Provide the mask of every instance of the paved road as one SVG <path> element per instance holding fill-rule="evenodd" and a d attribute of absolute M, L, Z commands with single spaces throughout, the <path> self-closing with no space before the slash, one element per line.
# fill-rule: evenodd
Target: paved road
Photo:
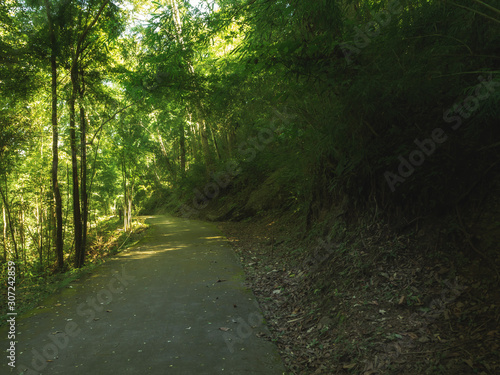
<path fill-rule="evenodd" d="M 118 255 L 96 269 L 92 274 L 72 283 L 64 290 L 43 303 L 44 308 L 36 309 L 17 320 L 16 369 L 10 369 L 6 355 L 2 356 L 0 374 L 62 374 L 66 375 L 151 374 L 194 375 L 231 374 L 240 375 L 251 374 L 282 375 L 285 371 L 275 346 L 265 338 L 267 331 L 259 308 L 251 291 L 245 288 L 243 271 L 235 254 L 217 230 L 209 224 L 166 216 L 148 218 L 148 223 L 153 226 L 144 240 L 136 247 Z M 2 327 L 1 334 L 3 346 L 8 350 L 7 327 Z"/>

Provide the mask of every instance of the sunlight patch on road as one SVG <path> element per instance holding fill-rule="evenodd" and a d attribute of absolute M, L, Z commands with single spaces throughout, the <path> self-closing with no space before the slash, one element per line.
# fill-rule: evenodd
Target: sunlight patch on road
<path fill-rule="evenodd" d="M 188 247 L 190 247 L 186 245 L 181 245 L 177 246 L 161 246 L 154 250 L 138 250 L 131 252 L 127 253 L 123 253 L 122 256 L 127 258 L 130 259 L 143 259 L 151 257 L 165 252 L 170 251 L 182 250 Z"/>
<path fill-rule="evenodd" d="M 203 239 L 210 240 L 220 240 L 224 238 L 221 236 L 214 236 L 212 237 L 203 237 Z"/>

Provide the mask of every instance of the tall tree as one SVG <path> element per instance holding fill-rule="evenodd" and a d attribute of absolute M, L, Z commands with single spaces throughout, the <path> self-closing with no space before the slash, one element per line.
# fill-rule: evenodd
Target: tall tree
<path fill-rule="evenodd" d="M 63 229 L 62 200 L 58 181 L 59 153 L 58 104 L 58 67 L 57 59 L 58 47 L 56 26 L 53 20 L 52 8 L 49 0 L 44 1 L 47 18 L 50 43 L 50 57 L 51 79 L 51 106 L 52 150 L 52 167 L 51 171 L 52 181 L 52 189 L 54 198 L 56 231 L 55 240 L 55 248 L 57 259 L 58 267 L 61 271 L 64 267 L 64 249 Z"/>
<path fill-rule="evenodd" d="M 87 3 L 86 14 L 79 13 L 77 24 L 81 29 L 75 36 L 75 42 L 72 48 L 70 71 L 71 89 L 68 102 L 69 110 L 70 145 L 71 149 L 72 171 L 72 193 L 75 253 L 75 267 L 83 267 L 85 260 L 88 217 L 87 174 L 87 152 L 86 131 L 87 123 L 84 104 L 85 92 L 85 68 L 83 64 L 84 54 L 90 50 L 98 39 L 93 33 L 97 28 L 98 22 L 104 18 L 105 9 L 111 5 L 111 0 L 104 0 L 94 10 L 91 5 Z M 80 129 L 80 147 L 78 147 L 77 138 L 76 100 L 79 99 Z M 117 25 L 113 22 L 106 26 L 112 27 Z M 78 164 L 78 155 L 80 151 L 80 168 Z M 108 28 L 106 31 L 110 34 L 114 32 Z M 119 10 L 115 5 L 113 11 Z M 106 15 L 110 17 L 110 11 Z M 83 20 L 82 25 L 78 24 Z"/>

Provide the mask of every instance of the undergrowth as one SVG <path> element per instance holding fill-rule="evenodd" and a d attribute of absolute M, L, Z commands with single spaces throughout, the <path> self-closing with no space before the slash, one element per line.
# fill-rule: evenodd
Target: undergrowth
<path fill-rule="evenodd" d="M 101 221 L 93 228 L 89 234 L 89 243 L 88 262 L 83 268 L 72 268 L 63 273 L 52 273 L 42 272 L 36 276 L 32 274 L 26 277 L 16 279 L 16 312 L 20 315 L 38 306 L 42 300 L 65 287 L 73 281 L 85 275 L 90 273 L 99 265 L 103 262 L 106 257 L 116 254 L 136 244 L 142 237 L 148 226 L 144 223 L 145 219 L 141 217 L 136 218 L 132 224 L 132 230 L 129 232 L 124 232 L 121 222 L 115 217 L 110 217 Z M 4 264 L 4 268 L 1 273 L 2 295 L 0 302 L 0 326 L 5 324 L 7 315 L 7 274 L 6 270 L 7 264 Z M 67 264 L 72 260 L 66 259 Z"/>

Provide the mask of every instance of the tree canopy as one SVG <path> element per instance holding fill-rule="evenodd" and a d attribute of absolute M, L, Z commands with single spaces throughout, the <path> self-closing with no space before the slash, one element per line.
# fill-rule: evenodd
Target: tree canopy
<path fill-rule="evenodd" d="M 399 212 L 410 215 L 452 209 L 475 189 L 489 189 L 483 178 L 498 174 L 499 110 L 500 7 L 497 1 L 384 0 L 376 1 L 328 0 L 208 0 L 193 2 L 182 0 L 6 0 L 0 6 L 0 183 L 3 237 L 2 263 L 15 258 L 28 273 L 35 269 L 63 270 L 70 265 L 81 268 L 91 254 L 87 236 L 101 217 L 120 213 L 128 231 L 132 215 L 165 206 L 189 218 L 229 190 L 256 186 L 272 176 L 279 186 L 274 205 L 300 211 L 310 223 L 320 217 L 322 210 L 344 202 L 357 209 L 374 205 L 384 213 Z"/>

